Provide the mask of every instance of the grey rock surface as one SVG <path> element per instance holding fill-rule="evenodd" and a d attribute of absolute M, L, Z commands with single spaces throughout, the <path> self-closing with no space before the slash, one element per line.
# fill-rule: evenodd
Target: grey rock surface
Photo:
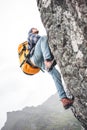
<path fill-rule="evenodd" d="M 62 74 L 67 87 L 71 94 L 72 94 L 75 96 L 75 100 L 72 110 L 75 116 L 81 123 L 85 130 L 87 130 L 87 0 L 37 0 L 37 5 L 40 12 L 42 22 L 46 30 L 48 37 L 48 42 L 56 60 L 58 65 L 59 65 Z"/>

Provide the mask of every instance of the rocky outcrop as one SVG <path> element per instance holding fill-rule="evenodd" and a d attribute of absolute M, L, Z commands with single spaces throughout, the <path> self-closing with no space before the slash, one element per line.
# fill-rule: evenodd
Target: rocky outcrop
<path fill-rule="evenodd" d="M 81 123 L 85 130 L 87 130 L 87 0 L 37 0 L 37 5 L 41 15 L 42 22 L 47 32 L 48 37 L 48 41 L 55 58 L 57 62 L 60 67 L 64 80 L 69 91 L 75 96 L 75 101 L 72 110 L 75 116 Z"/>

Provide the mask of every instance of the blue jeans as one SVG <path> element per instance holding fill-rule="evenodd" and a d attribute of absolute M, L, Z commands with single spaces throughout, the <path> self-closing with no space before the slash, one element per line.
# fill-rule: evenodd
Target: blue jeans
<path fill-rule="evenodd" d="M 40 67 L 40 68 L 45 70 L 45 66 L 44 61 L 47 59 L 51 59 L 51 55 L 52 57 L 51 52 L 48 44 L 47 37 L 46 36 L 42 36 L 37 43 L 35 47 L 34 53 L 33 54 L 31 58 L 31 60 L 36 66 Z M 52 77 L 56 86 L 60 99 L 64 98 L 65 96 L 66 98 L 66 94 L 63 87 L 61 79 L 61 76 L 57 69 L 54 67 L 53 66 L 52 70 L 48 71 L 48 72 Z"/>

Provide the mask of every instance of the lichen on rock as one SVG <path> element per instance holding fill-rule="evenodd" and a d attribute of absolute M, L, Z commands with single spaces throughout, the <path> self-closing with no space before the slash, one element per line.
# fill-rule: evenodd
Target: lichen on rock
<path fill-rule="evenodd" d="M 72 110 L 75 116 L 81 123 L 85 130 L 87 129 L 87 1 L 85 0 L 37 0 L 38 9 L 39 9 L 41 16 L 42 22 L 47 32 L 48 37 L 48 41 L 51 49 L 57 62 L 60 67 L 63 77 L 67 87 L 71 93 L 75 96 L 75 100 Z"/>

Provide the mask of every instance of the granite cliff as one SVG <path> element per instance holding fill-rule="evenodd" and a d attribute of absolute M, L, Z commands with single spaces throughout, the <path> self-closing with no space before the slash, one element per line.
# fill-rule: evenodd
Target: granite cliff
<path fill-rule="evenodd" d="M 42 22 L 46 30 L 48 36 L 48 40 L 50 47 L 57 62 L 60 68 L 66 85 L 71 94 L 73 94 L 75 98 L 75 101 L 72 108 L 72 111 L 77 119 L 81 122 L 82 125 L 84 130 L 87 130 L 87 0 L 37 0 L 37 5 L 40 12 Z"/>

